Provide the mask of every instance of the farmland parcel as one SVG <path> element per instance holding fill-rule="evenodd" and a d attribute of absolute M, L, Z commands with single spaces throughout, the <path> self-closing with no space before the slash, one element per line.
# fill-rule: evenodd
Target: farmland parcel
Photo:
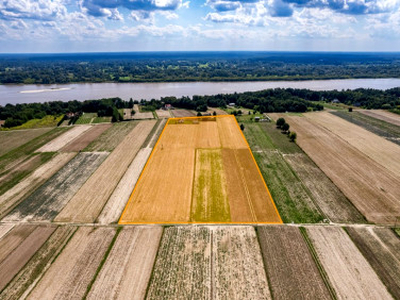
<path fill-rule="evenodd" d="M 120 224 L 141 223 L 203 223 L 234 222 L 282 223 L 272 199 L 237 123 L 233 116 L 221 116 L 219 117 L 189 118 L 177 118 L 169 120 L 148 162 L 120 219 Z"/>

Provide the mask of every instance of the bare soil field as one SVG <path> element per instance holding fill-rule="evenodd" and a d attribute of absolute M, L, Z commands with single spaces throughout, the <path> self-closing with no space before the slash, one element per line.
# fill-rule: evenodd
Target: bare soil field
<path fill-rule="evenodd" d="M 94 222 L 101 212 L 104 206 L 133 160 L 155 123 L 155 121 L 141 121 L 125 138 L 115 149 L 85 183 L 82 187 L 68 203 L 61 212 L 54 220 L 58 222 Z"/>
<path fill-rule="evenodd" d="M 5 225 L 0 225 L 0 240 L 15 226 L 11 224 L 3 224 Z"/>
<path fill-rule="evenodd" d="M 45 242 L 54 231 L 55 231 L 56 227 L 52 227 L 38 226 L 31 234 L 24 239 L 22 243 L 9 254 L 0 264 L 0 291 L 2 291 L 5 287 L 21 269 L 31 258 L 35 253 Z"/>
<path fill-rule="evenodd" d="M 152 271 L 163 229 L 160 227 L 153 226 L 151 227 L 125 227 L 119 234 L 112 249 L 109 254 L 106 261 L 98 275 L 86 299 L 144 299 L 146 294 L 147 287 Z"/>
<path fill-rule="evenodd" d="M 93 141 L 102 134 L 105 130 L 109 129 L 112 125 L 113 124 L 102 124 L 94 126 L 93 126 L 87 131 L 61 149 L 62 152 L 78 152 L 84 149 L 85 148 Z"/>
<path fill-rule="evenodd" d="M 104 151 L 109 152 L 113 151 L 122 141 L 133 129 L 139 122 L 121 122 L 112 124 L 112 126 L 104 132 L 96 139 L 85 148 L 84 151 L 91 152 L 100 152 Z"/>
<path fill-rule="evenodd" d="M 322 265 L 326 272 L 330 282 L 335 289 L 338 299 L 392 299 L 386 288 L 374 271 L 343 229 L 335 227 L 307 227 L 307 233 L 313 244 L 315 250 Z"/>
<path fill-rule="evenodd" d="M 317 204 L 327 218 L 333 222 L 340 223 L 365 223 L 365 219 L 361 214 L 326 175 L 316 166 L 308 156 L 303 153 L 296 154 L 288 154 L 284 155 L 284 158 L 290 165 L 305 186 L 308 188 Z"/>
<path fill-rule="evenodd" d="M 242 149 L 248 149 L 248 145 L 236 121 L 233 116 L 228 116 L 222 117 L 217 118 L 218 130 L 220 137 L 221 144 L 223 148 Z"/>
<path fill-rule="evenodd" d="M 172 117 L 170 112 L 169 110 L 165 110 L 159 109 L 160 110 L 156 110 L 156 115 L 157 113 L 158 118 L 170 118 Z"/>
<path fill-rule="evenodd" d="M 128 200 L 145 165 L 151 153 L 152 148 L 142 148 L 137 154 L 133 161 L 113 192 L 110 198 L 107 202 L 102 211 L 97 221 L 101 224 L 106 224 L 117 223 Z"/>
<path fill-rule="evenodd" d="M 226 111 L 219 108 L 212 107 L 208 107 L 207 112 L 208 113 L 214 114 L 212 113 L 215 112 L 216 112 L 217 115 L 228 115 L 228 113 Z"/>
<path fill-rule="evenodd" d="M 176 117 L 191 117 L 196 116 L 196 114 L 195 112 L 191 110 L 181 109 L 176 109 L 171 111 L 173 116 Z"/>
<path fill-rule="evenodd" d="M 400 183 L 399 179 L 385 168 L 368 157 L 331 132 L 311 121 L 303 117 L 283 115 L 291 126 L 298 136 L 297 141 L 298 144 L 356 207 L 366 218 L 370 222 L 394 224 L 396 217 L 400 215 Z"/>
<path fill-rule="evenodd" d="M 80 299 L 84 296 L 89 285 L 115 234 L 115 228 L 102 228 L 80 227 L 62 252 L 44 275 L 30 294 L 27 299 Z"/>
<path fill-rule="evenodd" d="M 382 120 L 386 122 L 394 124 L 398 126 L 400 126 L 400 116 L 394 113 L 389 112 L 384 110 L 358 110 L 356 111 L 374 118 Z"/>
<path fill-rule="evenodd" d="M 49 161 L 37 169 L 27 177 L 18 184 L 0 196 L 0 218 L 2 217 L 10 211 L 23 200 L 39 186 L 45 182 L 76 155 L 73 153 L 62 153 L 55 156 Z"/>
<path fill-rule="evenodd" d="M 2 143 L 0 150 L 0 157 L 11 150 L 16 148 L 43 134 L 49 131 L 54 128 L 41 128 L 39 129 L 20 130 L 4 131 L 0 131 L 0 139 Z"/>
<path fill-rule="evenodd" d="M 295 227 L 281 226 L 257 227 L 257 230 L 263 256 L 264 263 L 273 297 L 275 299 L 330 299 L 331 295 L 325 284 L 317 266 L 301 233 L 299 229 Z"/>
<path fill-rule="evenodd" d="M 40 152 L 54 152 L 58 151 L 65 146 L 77 138 L 85 132 L 91 128 L 91 126 L 87 125 L 78 125 L 80 126 L 75 126 L 60 136 L 54 139 L 43 146 L 37 150 L 35 151 Z"/>
<path fill-rule="evenodd" d="M 43 274 L 50 266 L 52 262 L 67 242 L 70 237 L 75 231 L 76 227 L 63 226 L 57 228 L 55 231 L 38 251 L 33 256 L 25 266 L 18 273 L 0 294 L 0 299 L 23 299 L 32 289 L 39 280 Z"/>
<path fill-rule="evenodd" d="M 139 107 L 139 105 L 135 104 L 134 106 L 135 114 L 131 117 L 134 119 L 140 120 L 147 119 L 154 119 L 154 116 L 152 112 L 140 112 Z"/>
<path fill-rule="evenodd" d="M 55 218 L 58 214 L 92 174 L 107 157 L 108 153 L 79 153 L 50 179 L 16 207 L 3 221 L 50 221 Z"/>
<path fill-rule="evenodd" d="M 316 113 L 311 113 L 305 114 L 306 117 L 322 126 L 338 136 L 355 148 L 377 162 L 400 178 L 400 146 L 386 140 L 358 126 L 344 120 L 327 112 L 320 112 Z"/>
<path fill-rule="evenodd" d="M 372 267 L 395 299 L 400 299 L 400 239 L 392 230 L 384 228 L 359 228 L 353 227 L 346 229 L 353 241 L 361 252 L 371 265 Z"/>
<path fill-rule="evenodd" d="M 147 298 L 152 299 L 156 298 L 164 299 L 270 299 L 268 284 L 263 266 L 260 250 L 254 228 L 250 227 L 171 227 L 165 229 L 148 289 Z"/>

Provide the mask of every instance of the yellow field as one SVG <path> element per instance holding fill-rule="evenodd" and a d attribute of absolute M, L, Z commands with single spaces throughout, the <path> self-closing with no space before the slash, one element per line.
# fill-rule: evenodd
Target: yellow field
<path fill-rule="evenodd" d="M 234 117 L 230 116 L 220 116 L 216 117 L 203 117 L 173 118 L 168 121 L 120 218 L 120 224 L 158 223 L 278 223 L 282 222 L 248 145 Z"/>

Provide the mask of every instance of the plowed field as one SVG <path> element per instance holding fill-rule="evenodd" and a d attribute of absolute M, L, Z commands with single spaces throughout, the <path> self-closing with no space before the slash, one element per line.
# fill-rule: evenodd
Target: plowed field
<path fill-rule="evenodd" d="M 82 150 L 86 147 L 94 140 L 101 135 L 101 134 L 112 126 L 111 124 L 101 124 L 103 125 L 99 125 L 93 126 L 87 131 L 61 149 L 61 151 L 66 152 L 78 152 Z"/>

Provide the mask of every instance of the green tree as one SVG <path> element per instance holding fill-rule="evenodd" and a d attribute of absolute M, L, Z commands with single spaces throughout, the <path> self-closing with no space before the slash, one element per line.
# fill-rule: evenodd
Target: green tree
<path fill-rule="evenodd" d="M 289 136 L 289 138 L 291 142 L 295 142 L 297 137 L 297 136 L 296 132 L 291 132 Z"/>
<path fill-rule="evenodd" d="M 284 123 L 281 127 L 284 132 L 287 132 L 289 130 L 290 126 L 288 123 Z"/>
<path fill-rule="evenodd" d="M 240 124 L 240 129 L 243 131 L 245 128 L 244 124 Z"/>
<path fill-rule="evenodd" d="M 276 123 L 277 128 L 282 128 L 282 127 L 286 122 L 284 118 L 278 118 L 277 122 Z"/>

